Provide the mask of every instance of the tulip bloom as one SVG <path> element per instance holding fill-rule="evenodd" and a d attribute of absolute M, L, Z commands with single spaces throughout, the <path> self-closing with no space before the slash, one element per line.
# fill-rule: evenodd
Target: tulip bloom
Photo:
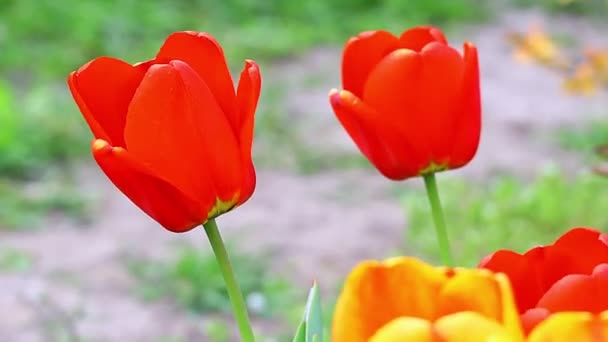
<path fill-rule="evenodd" d="M 68 84 L 72 94 L 95 138 L 92 147 L 94 158 L 107 176 L 136 205 L 167 229 L 174 232 L 184 232 L 245 202 L 253 193 L 255 186 L 255 172 L 251 157 L 254 115 L 260 93 L 261 79 L 258 67 L 254 61 L 246 60 L 236 92 L 220 45 L 209 34 L 193 32 L 176 32 L 169 36 L 154 59 L 132 65 L 114 58 L 102 57 L 93 60 L 70 74 Z"/>
<path fill-rule="evenodd" d="M 491 337 L 498 341 L 519 341 L 523 339 L 520 323 L 510 287 L 507 278 L 501 274 L 495 274 L 486 270 L 438 268 L 424 263 L 414 258 L 402 257 L 381 262 L 367 261 L 359 264 L 348 277 L 335 309 L 332 331 L 332 342 L 435 341 L 432 336 L 443 336 L 445 341 L 484 341 Z"/>
<path fill-rule="evenodd" d="M 383 175 L 394 180 L 400 180 L 432 172 L 463 167 L 474 157 L 479 143 L 481 120 L 480 87 L 477 51 L 473 44 L 465 42 L 463 55 L 449 45 L 442 32 L 435 27 L 417 27 L 406 31 L 397 37 L 386 31 L 376 31 L 364 32 L 348 41 L 344 49 L 342 61 L 342 85 L 344 90 L 332 90 L 329 95 L 331 104 L 338 119 L 360 150 Z"/>
<path fill-rule="evenodd" d="M 584 228 L 574 228 L 566 233 L 551 245 L 536 247 L 522 254 L 507 250 L 500 250 L 484 258 L 479 266 L 497 272 L 505 273 L 509 277 L 525 330 L 529 332 L 540 322 L 553 313 L 565 311 L 585 311 L 597 314 L 608 309 L 608 239 L 608 235 L 592 229 Z"/>
<path fill-rule="evenodd" d="M 596 315 L 586 312 L 563 312 L 552 315 L 537 326 L 531 333 L 528 338 L 527 342 L 558 342 L 565 341 L 588 342 L 608 341 L 608 310 L 603 313 Z"/>

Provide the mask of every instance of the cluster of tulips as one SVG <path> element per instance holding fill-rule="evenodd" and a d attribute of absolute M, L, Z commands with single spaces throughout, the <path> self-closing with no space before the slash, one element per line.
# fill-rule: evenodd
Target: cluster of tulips
<path fill-rule="evenodd" d="M 364 32 L 346 42 L 342 60 L 342 90 L 330 90 L 329 102 L 337 118 L 364 156 L 386 177 L 394 181 L 423 176 L 444 266 L 434 266 L 408 256 L 381 261 L 363 261 L 351 272 L 338 299 L 330 334 L 334 342 L 443 341 L 608 341 L 608 235 L 590 228 L 573 228 L 550 245 L 533 248 L 523 254 L 501 249 L 480 261 L 478 268 L 462 268 L 452 263 L 447 232 L 434 173 L 464 166 L 474 157 L 479 143 L 481 124 L 480 86 L 477 48 L 471 43 L 465 43 L 462 53 L 450 46 L 442 32 L 435 27 L 414 27 L 397 36 L 383 30 Z M 185 232 L 202 225 L 208 237 L 223 274 L 242 341 L 255 341 L 244 301 L 214 218 L 242 205 L 251 197 L 257 182 L 251 155 L 255 112 L 261 88 L 261 72 L 256 62 L 247 59 L 235 89 L 221 46 L 207 33 L 177 32 L 170 35 L 153 59 L 132 65 L 114 58 L 100 56 L 68 75 L 69 88 L 95 138 L 92 144 L 93 157 L 112 183 L 137 206 L 170 232 Z M 321 341 L 324 337 L 320 319 L 318 290 L 313 286 L 302 322 L 293 341 Z"/>

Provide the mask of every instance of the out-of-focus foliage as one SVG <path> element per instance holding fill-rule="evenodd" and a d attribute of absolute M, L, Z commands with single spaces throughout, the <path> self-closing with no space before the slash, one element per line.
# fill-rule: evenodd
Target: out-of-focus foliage
<path fill-rule="evenodd" d="M 472 0 L 411 0 L 407 1 L 391 0 L 354 1 L 340 0 L 287 1 L 281 0 L 178 0 L 169 2 L 154 0 L 148 1 L 126 0 L 89 1 L 69 0 L 60 1 L 46 0 L 7 0 L 2 3 L 0 11 L 0 45 L 5 47 L 0 58 L 0 70 L 23 70 L 41 76 L 64 77 L 70 71 L 89 59 L 101 55 L 120 56 L 132 61 L 150 58 L 167 33 L 179 30 L 197 30 L 210 32 L 226 47 L 233 63 L 241 64 L 244 57 L 257 59 L 294 53 L 314 44 L 340 42 L 356 32 L 369 29 L 388 28 L 402 29 L 411 25 L 423 23 L 447 24 L 484 17 L 487 12 L 483 2 Z"/>
<path fill-rule="evenodd" d="M 588 226 L 602 229 L 608 226 L 608 217 L 605 212 L 608 207 L 608 198 L 605 194 L 608 184 L 607 179 L 591 174 L 581 174 L 572 179 L 567 179 L 562 173 L 550 168 L 531 183 L 507 177 L 499 178 L 485 186 L 447 179 L 442 181 L 442 197 L 446 218 L 450 227 L 450 238 L 457 263 L 466 266 L 475 266 L 483 256 L 495 250 L 504 248 L 522 252 L 535 245 L 549 243 L 566 230 L 575 226 Z M 428 219 L 430 214 L 427 202 L 419 200 L 425 194 L 418 192 L 412 192 L 403 196 L 403 201 L 407 214 L 409 224 L 407 232 L 407 241 L 414 243 L 407 250 L 436 261 L 436 238 L 432 223 Z"/>
<path fill-rule="evenodd" d="M 212 253 L 203 253 L 193 248 L 185 248 L 178 251 L 177 257 L 166 261 L 160 261 L 130 260 L 129 265 L 132 272 L 141 282 L 137 290 L 142 297 L 149 300 L 153 300 L 163 297 L 174 298 L 180 305 L 189 310 L 197 313 L 230 312 L 231 306 L 222 275 L 215 258 Z M 267 260 L 258 255 L 248 255 L 238 252 L 238 248 L 231 248 L 231 259 L 239 280 L 239 284 L 247 302 L 250 312 L 255 315 L 266 316 L 288 312 L 295 305 L 295 297 L 289 284 L 285 279 L 272 275 Z"/>

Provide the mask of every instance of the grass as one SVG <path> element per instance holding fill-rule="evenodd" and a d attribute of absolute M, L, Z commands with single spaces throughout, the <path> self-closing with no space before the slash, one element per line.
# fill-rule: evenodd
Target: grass
<path fill-rule="evenodd" d="M 459 265 L 475 266 L 482 257 L 498 249 L 511 249 L 521 253 L 535 245 L 551 243 L 563 232 L 575 226 L 586 226 L 604 230 L 608 229 L 608 180 L 589 174 L 580 174 L 573 179 L 567 179 L 556 170 L 548 170 L 529 184 L 513 178 L 507 177 L 500 178 L 484 186 L 471 184 L 465 182 L 439 178 L 439 185 L 455 259 Z M 423 200 L 425 193 L 411 192 L 402 196 L 403 204 L 407 212 L 409 223 L 406 235 L 406 247 L 410 253 L 437 262 L 438 258 L 435 236 L 427 201 Z"/>
<path fill-rule="evenodd" d="M 608 144 L 608 121 L 603 120 L 587 123 L 583 127 L 574 129 L 570 128 L 565 128 L 559 131 L 557 135 L 557 139 L 560 145 L 568 149 L 582 152 L 589 155 L 594 153 L 594 149 L 599 145 Z"/>
<path fill-rule="evenodd" d="M 71 160 L 85 155 L 88 150 L 88 139 L 86 128 L 81 118 L 72 114 L 65 92 L 54 87 L 41 85 L 30 89 L 27 93 L 19 94 L 9 83 L 0 81 L 0 227 L 9 229 L 29 226 L 36 223 L 40 218 L 52 212 L 61 212 L 79 219 L 85 217 L 87 204 L 83 195 L 76 192 L 69 175 L 71 171 L 68 165 Z M 32 188 L 38 188 L 32 194 Z"/>
<path fill-rule="evenodd" d="M 6 248 L 4 247 L 0 249 L 0 271 L 7 272 L 18 272 L 18 273 L 31 271 L 34 261 L 32 256 L 18 249 L 12 248 Z"/>
<path fill-rule="evenodd" d="M 249 0 L 179 0 L 171 2 L 127 0 L 89 1 L 67 0 L 60 2 L 49 0 L 9 0 L 0 5 L 0 21 L 6 30 L 11 29 L 11 34 L 2 36 L 4 46 L 10 46 L 0 57 L 0 67 L 9 70 L 36 71 L 36 76 L 63 77 L 71 70 L 93 57 L 106 54 L 121 56 L 129 60 L 142 60 L 150 57 L 166 34 L 173 31 L 191 29 L 212 32 L 226 47 L 229 55 L 240 62 L 245 57 L 259 59 L 284 56 L 299 52 L 313 45 L 328 43 L 340 43 L 350 35 L 367 29 L 387 28 L 400 30 L 408 26 L 428 23 L 446 25 L 485 18 L 488 14 L 488 8 L 473 0 L 441 0 L 430 2 L 423 0 L 412 0 L 405 2 L 397 0 L 316 0 L 301 2 L 270 0 L 262 2 Z"/>
<path fill-rule="evenodd" d="M 60 183 L 55 179 L 34 183 L 22 184 L 18 187 L 13 183 L 8 183 L 0 180 L 0 229 L 13 230 L 35 229 L 42 226 L 44 218 L 48 218 L 49 214 L 56 213 L 66 214 L 79 222 L 86 222 L 90 216 L 89 198 L 69 183 L 65 184 Z"/>
<path fill-rule="evenodd" d="M 168 260 L 151 260 L 129 259 L 127 264 L 131 273 L 138 279 L 137 295 L 144 300 L 153 301 L 169 298 L 186 311 L 194 314 L 219 315 L 231 315 L 231 307 L 222 276 L 214 256 L 210 251 L 200 251 L 190 247 L 182 247 L 176 251 L 176 256 Z M 239 248 L 230 248 L 231 260 L 252 319 L 270 319 L 281 327 L 278 331 L 280 340 L 293 333 L 290 328 L 298 321 L 305 304 L 305 295 L 298 294 L 288 281 L 271 270 L 265 256 L 258 254 L 249 254 L 239 253 Z M 233 331 L 222 318 L 215 317 L 203 329 L 210 340 L 219 342 L 228 340 L 228 334 Z M 257 336 L 261 341 L 272 340 Z"/>
<path fill-rule="evenodd" d="M 187 247 L 179 250 L 176 257 L 170 260 L 163 261 L 129 260 L 129 269 L 136 278 L 140 280 L 140 285 L 137 289 L 138 295 L 147 300 L 155 300 L 165 297 L 173 298 L 182 308 L 195 313 L 231 313 L 231 307 L 220 270 L 214 257 L 209 251 L 201 252 L 191 247 Z M 252 314 L 261 317 L 274 317 L 285 312 L 295 304 L 291 286 L 286 280 L 272 273 L 264 257 L 257 255 L 251 255 L 239 254 L 237 248 L 231 248 L 231 260 L 239 281 L 240 286 Z"/>

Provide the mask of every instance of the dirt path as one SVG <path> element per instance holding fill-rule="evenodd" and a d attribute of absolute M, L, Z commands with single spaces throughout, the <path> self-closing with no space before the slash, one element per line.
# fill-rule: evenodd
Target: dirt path
<path fill-rule="evenodd" d="M 46 223 L 49 227 L 33 233 L 0 233 L 0 249 L 15 248 L 33 256 L 34 266 L 26 273 L 0 273 L 0 309 L 0 341 L 52 341 L 53 331 L 70 331 L 88 341 L 161 341 L 160 337 L 181 337 L 183 341 L 203 340 L 201 326 L 204 319 L 189 316 L 167 302 L 145 303 L 132 294 L 135 283 L 124 267 L 124 254 L 159 257 L 169 252 L 173 244 L 186 241 L 207 249 L 202 232 L 180 235 L 168 234 L 141 213 L 109 185 L 98 170 L 91 166 L 83 169 L 83 189 L 100 195 L 96 219 L 90 228 L 80 229 L 62 221 Z M 228 240 L 237 241 L 246 249 L 272 251 L 275 270 L 288 275 L 305 289 L 313 278 L 319 278 L 327 289 L 334 288 L 354 264 L 364 258 L 382 258 L 401 247 L 406 220 L 402 209 L 390 193 L 395 189 L 419 186 L 418 180 L 399 184 L 391 183 L 370 170 L 329 171 L 310 175 L 300 175 L 288 170 L 272 170 L 260 166 L 258 187 L 253 198 L 235 213 L 222 217 L 219 222 Z M 525 30 L 532 21 L 547 21 L 549 30 L 554 28 L 591 42 L 602 42 L 600 33 L 605 32 L 581 21 L 561 18 L 549 19 L 536 12 L 507 14 L 502 20 L 489 26 L 469 28 L 458 34 L 478 44 L 481 59 L 484 118 L 484 127 L 481 146 L 476 159 L 465 170 L 450 172 L 450 176 L 479 180 L 501 171 L 529 177 L 550 161 L 573 171 L 581 165 L 576 157 L 556 148 L 545 136 L 559 126 L 576 124 L 608 110 L 608 97 L 580 98 L 563 96 L 559 86 L 559 78 L 551 72 L 531 65 L 519 65 L 512 60 L 504 36 L 507 29 Z M 339 49 L 320 49 L 294 60 L 266 68 L 266 79 L 285 87 L 289 101 L 286 112 L 301 138 L 311 148 L 319 148 L 336 154 L 357 153 L 333 116 L 327 102 L 327 90 L 339 85 Z"/>

